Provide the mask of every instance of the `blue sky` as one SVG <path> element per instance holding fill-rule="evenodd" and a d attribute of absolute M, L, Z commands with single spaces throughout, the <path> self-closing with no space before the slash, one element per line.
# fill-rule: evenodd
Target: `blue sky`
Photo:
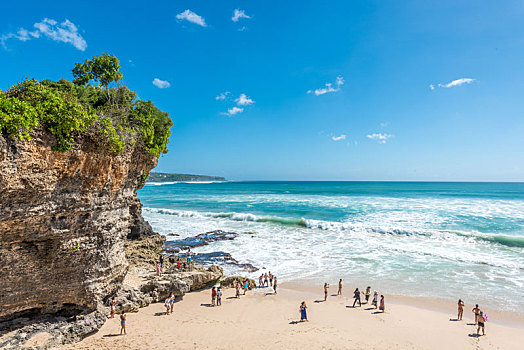
<path fill-rule="evenodd" d="M 401 180 L 524 181 L 524 3 L 519 1 L 212 1 L 52 1 L 0 2 L 0 89 L 4 89 L 27 76 L 42 79 L 72 78 L 70 72 L 75 63 L 105 51 L 114 54 L 120 59 L 126 85 L 170 114 L 174 122 L 169 152 L 160 159 L 157 171 L 219 175 L 238 180 Z"/>

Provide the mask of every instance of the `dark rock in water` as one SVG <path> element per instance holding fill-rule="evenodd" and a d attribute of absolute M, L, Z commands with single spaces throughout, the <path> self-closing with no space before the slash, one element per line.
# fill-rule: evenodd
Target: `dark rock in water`
<path fill-rule="evenodd" d="M 216 252 L 196 254 L 193 258 L 196 264 L 203 265 L 208 265 L 212 264 L 219 265 L 232 265 L 242 270 L 249 272 L 254 272 L 260 269 L 248 263 L 240 263 L 229 254 L 221 251 Z"/>
<path fill-rule="evenodd" d="M 178 251 L 201 246 L 207 245 L 211 242 L 219 241 L 224 240 L 232 240 L 238 236 L 238 233 L 229 232 L 225 232 L 220 230 L 216 230 L 183 239 L 174 241 L 167 241 L 165 245 L 165 250 L 167 251 L 174 250 L 178 249 Z"/>

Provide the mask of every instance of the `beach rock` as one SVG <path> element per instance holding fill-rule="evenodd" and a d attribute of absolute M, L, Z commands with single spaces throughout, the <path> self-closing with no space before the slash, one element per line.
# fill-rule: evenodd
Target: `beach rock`
<path fill-rule="evenodd" d="M 53 135 L 41 128 L 31 133 L 32 140 L 18 141 L 0 133 L 0 323 L 26 316 L 31 323 L 40 316 L 64 317 L 75 322 L 63 327 L 67 331 L 62 337 L 58 337 L 55 326 L 49 333 L 64 341 L 74 340 L 91 332 L 103 323 L 104 315 L 95 313 L 103 306 L 103 301 L 120 289 L 128 268 L 125 245 L 126 238 L 150 237 L 149 245 L 157 244 L 163 238 L 154 235 L 141 215 L 141 206 L 136 196 L 150 170 L 156 165 L 157 159 L 145 153 L 138 142 L 126 148 L 121 154 L 115 155 L 96 148 L 86 136 L 78 136 L 72 149 L 67 152 L 55 152 L 51 148 L 56 142 Z M 138 260 L 152 262 L 152 256 L 145 253 Z"/>
<path fill-rule="evenodd" d="M 249 284 L 249 290 L 257 288 L 254 280 L 252 279 L 240 276 L 230 276 L 220 281 L 220 285 L 225 288 L 234 288 L 238 282 L 239 283 L 243 286 L 245 281 L 248 280 Z"/>
<path fill-rule="evenodd" d="M 227 232 L 219 230 L 208 232 L 197 235 L 179 240 L 171 241 L 167 241 L 165 245 L 165 250 L 168 251 L 174 250 L 178 251 L 201 246 L 207 245 L 211 242 L 214 242 L 224 240 L 232 240 L 238 236 L 238 234 L 233 232 Z"/>

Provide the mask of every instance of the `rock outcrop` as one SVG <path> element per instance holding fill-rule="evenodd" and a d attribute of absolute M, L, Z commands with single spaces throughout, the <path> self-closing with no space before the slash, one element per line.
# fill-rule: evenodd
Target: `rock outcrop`
<path fill-rule="evenodd" d="M 52 151 L 51 146 L 55 144 L 54 136 L 42 130 L 32 132 L 32 141 L 20 141 L 0 134 L 0 322 L 20 317 L 36 317 L 43 314 L 52 314 L 68 317 L 93 312 L 101 306 L 101 302 L 119 289 L 128 269 L 124 246 L 126 237 L 137 238 L 142 234 L 151 235 L 153 231 L 141 216 L 141 206 L 136 196 L 136 190 L 141 188 L 148 173 L 156 164 L 156 159 L 144 153 L 138 145 L 128 146 L 122 154 L 114 155 L 97 149 L 87 136 L 79 136 L 73 149 L 64 153 Z"/>

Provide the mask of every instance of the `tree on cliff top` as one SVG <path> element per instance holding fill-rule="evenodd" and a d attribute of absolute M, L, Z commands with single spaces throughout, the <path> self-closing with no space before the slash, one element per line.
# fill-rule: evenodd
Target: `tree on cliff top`
<path fill-rule="evenodd" d="M 20 139 L 30 139 L 32 130 L 41 126 L 56 137 L 56 143 L 53 147 L 54 150 L 64 152 L 70 149 L 78 136 L 85 135 L 102 147 L 116 154 L 123 152 L 127 146 L 139 145 L 144 152 L 154 157 L 158 157 L 163 153 L 167 153 L 167 145 L 170 134 L 170 128 L 173 124 L 168 113 L 160 111 L 151 101 L 142 101 L 137 98 L 136 93 L 124 86 L 110 87 L 112 83 L 119 83 L 122 79 L 119 62 L 115 56 L 105 53 L 87 60 L 83 63 L 76 63 L 73 72 L 75 79 L 73 83 L 63 79 L 56 81 L 27 79 L 11 87 L 6 92 L 0 91 L 0 133 Z M 98 86 L 88 84 L 91 80 L 98 82 Z"/>

